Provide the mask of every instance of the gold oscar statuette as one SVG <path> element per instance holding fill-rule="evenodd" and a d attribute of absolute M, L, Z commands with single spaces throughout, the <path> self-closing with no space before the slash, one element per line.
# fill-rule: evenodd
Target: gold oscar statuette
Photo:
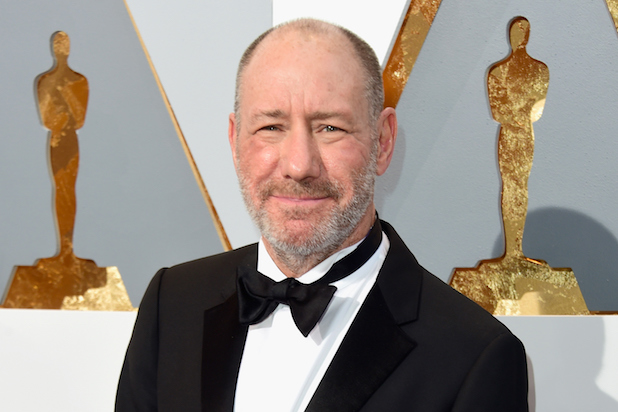
<path fill-rule="evenodd" d="M 451 286 L 470 298 L 495 315 L 584 315 L 589 313 L 573 271 L 568 268 L 552 268 L 544 261 L 529 258 L 523 255 L 522 243 L 528 204 L 528 178 L 532 167 L 534 144 L 533 123 L 541 118 L 549 84 L 549 70 L 545 64 L 530 57 L 526 50 L 531 26 L 526 18 L 517 17 L 511 21 L 509 32 L 511 51 L 507 58 L 491 66 L 487 81 L 488 93 L 492 116 L 500 125 L 498 144 L 498 160 L 502 183 L 501 209 L 504 232 L 505 250 L 501 258 L 480 261 L 476 268 L 456 268 L 450 281 Z"/>
<path fill-rule="evenodd" d="M 56 256 L 39 259 L 34 266 L 16 266 L 2 306 L 8 308 L 67 309 L 85 310 L 134 310 L 119 273 L 117 267 L 98 267 L 94 261 L 76 257 L 73 248 L 73 235 L 76 211 L 76 194 L 75 189 L 79 160 L 77 130 L 83 126 L 85 120 L 89 93 L 88 81 L 84 76 L 72 70 L 68 65 L 70 42 L 68 35 L 62 31 L 52 34 L 52 47 L 55 63 L 52 69 L 38 76 L 35 82 L 40 116 L 43 125 L 49 130 L 49 158 L 54 184 L 54 204 L 60 250 Z"/>

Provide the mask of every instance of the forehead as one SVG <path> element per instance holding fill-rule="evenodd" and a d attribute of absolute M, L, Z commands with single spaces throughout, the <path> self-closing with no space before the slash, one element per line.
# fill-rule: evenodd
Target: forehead
<path fill-rule="evenodd" d="M 269 58 L 284 51 L 289 55 L 301 54 L 308 49 L 313 48 L 313 52 L 324 52 L 346 57 L 352 63 L 358 64 L 358 60 L 354 54 L 353 47 L 349 39 L 335 27 L 315 28 L 289 26 L 285 26 L 270 33 L 256 48 L 252 61 L 259 60 L 260 56 Z"/>
<path fill-rule="evenodd" d="M 339 95 L 361 93 L 363 96 L 355 96 L 363 100 L 364 81 L 364 73 L 350 41 L 342 34 L 338 32 L 317 33 L 304 30 L 288 30 L 281 33 L 277 32 L 271 34 L 259 45 L 243 73 L 240 85 L 241 105 L 244 100 L 260 97 L 277 97 L 283 90 L 293 94 L 301 93 L 308 99 L 331 93 L 331 98 Z"/>

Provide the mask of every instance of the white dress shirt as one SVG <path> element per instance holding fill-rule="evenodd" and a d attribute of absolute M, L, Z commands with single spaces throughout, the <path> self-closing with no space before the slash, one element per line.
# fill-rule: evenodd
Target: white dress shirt
<path fill-rule="evenodd" d="M 289 306 L 280 303 L 273 313 L 260 323 L 249 327 L 241 362 L 234 403 L 235 412 L 263 411 L 284 412 L 304 411 L 317 388 L 358 311 L 374 284 L 387 254 L 390 244 L 384 232 L 381 244 L 372 257 L 359 270 L 332 284 L 338 288 L 321 320 L 307 337 L 303 336 L 292 319 Z M 334 254 L 297 279 L 303 283 L 311 283 L 321 278 L 338 261 L 353 251 L 360 243 L 353 245 Z M 286 278 L 268 254 L 261 239 L 258 248 L 258 271 L 276 281 L 280 281 Z"/>

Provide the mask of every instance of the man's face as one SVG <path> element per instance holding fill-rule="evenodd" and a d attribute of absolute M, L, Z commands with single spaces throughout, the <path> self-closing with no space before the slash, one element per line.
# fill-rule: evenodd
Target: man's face
<path fill-rule="evenodd" d="M 268 244 L 289 254 L 307 256 L 317 253 L 331 253 L 346 243 L 362 219 L 373 221 L 373 188 L 376 171 L 377 143 L 375 139 L 376 127 L 370 124 L 362 71 L 345 41 L 294 33 L 289 33 L 264 41 L 246 68 L 242 79 L 239 118 L 230 117 L 230 142 L 235 154 L 235 163 L 245 203 Z"/>

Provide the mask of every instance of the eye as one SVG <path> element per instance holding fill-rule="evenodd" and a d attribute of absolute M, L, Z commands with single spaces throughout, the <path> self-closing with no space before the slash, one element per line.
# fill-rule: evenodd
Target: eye
<path fill-rule="evenodd" d="M 258 131 L 267 132 L 277 132 L 281 130 L 281 128 L 280 127 L 273 124 L 269 124 L 268 126 L 265 126 L 258 129 Z"/>
<path fill-rule="evenodd" d="M 331 125 L 328 125 L 324 127 L 324 131 L 329 132 L 334 132 L 341 131 L 343 130 L 339 128 Z"/>
<path fill-rule="evenodd" d="M 271 131 L 276 131 L 280 130 L 279 127 L 278 127 L 274 125 L 270 125 L 263 127 L 258 130 Z"/>

